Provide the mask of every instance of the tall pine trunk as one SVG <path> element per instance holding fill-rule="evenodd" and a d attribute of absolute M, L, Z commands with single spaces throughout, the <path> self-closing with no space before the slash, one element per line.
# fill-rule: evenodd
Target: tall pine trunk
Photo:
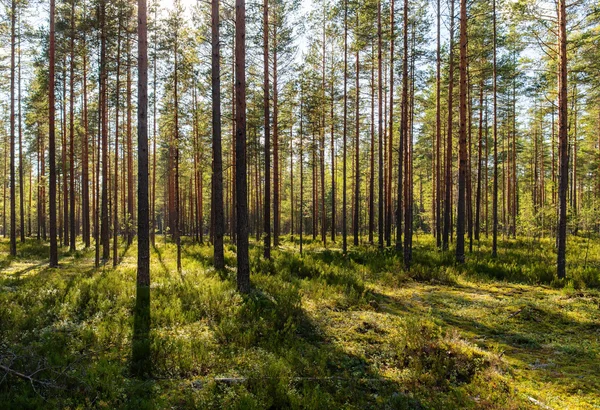
<path fill-rule="evenodd" d="M 264 255 L 265 259 L 271 259 L 271 183 L 270 132 L 270 113 L 269 76 L 269 0 L 263 0 L 263 57 L 264 79 L 263 88 L 264 96 L 263 100 L 264 106 L 264 160 L 265 174 L 264 209 Z"/>
<path fill-rule="evenodd" d="M 250 289 L 250 271 L 248 249 L 248 213 L 247 180 L 246 141 L 246 78 L 245 71 L 246 51 L 245 47 L 246 31 L 246 11 L 245 0 L 236 0 L 235 41 L 235 62 L 236 130 L 236 142 L 235 146 L 236 162 L 235 166 L 236 194 L 236 202 L 237 266 L 237 285 L 239 292 L 248 293 Z"/>
<path fill-rule="evenodd" d="M 212 201 L 214 224 L 214 239 L 213 243 L 214 251 L 214 265 L 216 269 L 220 270 L 224 269 L 224 252 L 223 247 L 224 225 L 223 192 L 222 146 L 221 139 L 221 98 L 220 65 L 219 0 L 212 0 L 211 10 L 212 56 L 212 70 L 211 74 L 212 90 L 212 112 L 213 152 L 212 196 Z"/>
<path fill-rule="evenodd" d="M 50 247 L 49 264 L 50 268 L 58 266 L 57 220 L 56 197 L 56 185 L 57 181 L 56 172 L 56 153 L 55 130 L 55 0 L 50 0 L 50 23 L 49 46 L 49 148 L 49 219 Z"/>
<path fill-rule="evenodd" d="M 457 215 L 456 260 L 459 263 L 464 263 L 465 255 L 465 238 L 466 190 L 468 165 L 467 152 L 467 128 L 468 124 L 467 103 L 467 89 L 468 85 L 467 76 L 467 9 L 466 0 L 460 0 L 460 62 L 459 66 L 460 80 L 459 139 L 459 170 Z"/>
<path fill-rule="evenodd" d="M 150 314 L 150 255 L 149 224 L 148 165 L 148 77 L 147 37 L 147 25 L 146 0 L 138 0 L 138 103 L 137 112 L 138 119 L 137 123 L 138 137 L 138 215 L 137 219 L 138 241 L 138 254 L 136 304 L 134 321 L 133 344 L 133 366 L 134 374 L 139 377 L 148 377 L 151 373 L 150 348 L 149 334 L 151 321 Z"/>
<path fill-rule="evenodd" d="M 558 109 L 559 113 L 558 124 L 559 186 L 558 190 L 559 210 L 559 216 L 557 238 L 557 274 L 559 279 L 564 279 L 566 276 L 566 246 L 567 224 L 567 209 L 568 175 L 569 171 L 568 160 L 568 133 L 567 68 L 567 42 L 566 19 L 566 7 L 565 0 L 558 0 L 558 55 L 559 59 L 558 64 Z"/>

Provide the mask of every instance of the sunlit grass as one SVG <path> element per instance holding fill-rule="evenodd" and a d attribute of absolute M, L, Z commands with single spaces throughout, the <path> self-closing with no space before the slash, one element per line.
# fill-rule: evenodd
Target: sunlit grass
<path fill-rule="evenodd" d="M 464 266 L 455 265 L 452 252 L 439 252 L 429 235 L 417 235 L 411 271 L 403 271 L 401 259 L 392 251 L 364 245 L 342 256 L 339 241 L 325 248 L 318 242 L 307 241 L 301 256 L 297 242 L 285 241 L 269 261 L 262 260 L 260 246 L 251 246 L 252 293 L 243 297 L 235 291 L 235 245 L 226 245 L 226 271 L 217 273 L 211 266 L 212 248 L 184 240 L 182 273 L 176 273 L 175 246 L 159 237 L 151 255 L 152 355 L 154 380 L 139 382 L 129 376 L 137 256 L 135 243 L 127 249 L 123 242 L 117 269 L 110 262 L 95 270 L 93 249 L 62 254 L 60 269 L 46 268 L 47 244 L 32 240 L 20 246 L 17 258 L 8 258 L 8 242 L 0 241 L 0 364 L 28 375 L 37 371 L 34 384 L 10 374 L 0 382 L 0 401 L 12 408 L 56 407 L 215 408 L 480 408 L 509 409 L 536 408 L 532 398 L 554 408 L 590 408 L 600 405 L 600 377 L 597 371 L 600 294 L 600 240 L 570 237 L 567 281 L 559 283 L 554 274 L 555 255 L 551 241 L 525 238 L 501 241 L 498 259 L 490 259 L 490 241 L 476 243 Z"/>

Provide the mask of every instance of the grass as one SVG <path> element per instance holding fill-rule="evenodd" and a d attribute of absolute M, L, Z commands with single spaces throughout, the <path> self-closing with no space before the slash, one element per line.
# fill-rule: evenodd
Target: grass
<path fill-rule="evenodd" d="M 574 237 L 569 239 L 568 280 L 562 283 L 553 278 L 554 254 L 550 240 L 519 239 L 502 241 L 498 259 L 490 259 L 489 241 L 478 243 L 464 266 L 455 266 L 452 253 L 437 252 L 430 238 L 422 235 L 415 240 L 414 264 L 410 272 L 403 271 L 396 254 L 362 245 L 343 258 L 336 244 L 325 250 L 320 243 L 306 243 L 303 257 L 289 240 L 273 253 L 273 261 L 262 261 L 259 248 L 251 248 L 253 293 L 243 297 L 235 291 L 235 247 L 226 246 L 227 271 L 218 273 L 211 268 L 211 247 L 184 242 L 182 274 L 175 272 L 175 246 L 161 239 L 152 253 L 151 318 L 152 380 L 139 381 L 129 376 L 135 296 L 136 247 L 123 248 L 119 267 L 93 268 L 93 250 L 61 255 L 61 268 L 49 269 L 45 263 L 48 245 L 30 239 L 19 247 L 19 257 L 8 258 L 8 241 L 0 242 L 0 364 L 12 372 L 0 371 L 0 400 L 3 408 L 201 408 L 498 409 L 561 408 L 591 409 L 600 407 L 600 374 L 597 369 L 600 352 L 600 241 Z M 29 381 L 15 374 L 33 375 Z"/>

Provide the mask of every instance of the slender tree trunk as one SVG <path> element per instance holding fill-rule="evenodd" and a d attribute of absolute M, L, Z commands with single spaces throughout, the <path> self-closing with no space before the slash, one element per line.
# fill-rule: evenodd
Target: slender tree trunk
<path fill-rule="evenodd" d="M 559 186 L 558 190 L 559 202 L 559 215 L 557 239 L 557 274 L 559 279 L 564 279 L 566 276 L 566 246 L 567 224 L 567 202 L 568 180 L 568 133 L 567 68 L 567 42 L 566 19 L 566 7 L 565 0 L 558 0 L 558 54 L 559 58 L 558 65 L 558 98 L 559 116 L 558 120 L 559 170 Z"/>
<path fill-rule="evenodd" d="M 303 120 L 304 122 L 303 113 L 304 102 L 303 99 L 303 90 L 305 84 L 301 83 L 300 102 L 300 142 L 299 163 L 300 169 L 300 186 L 299 211 L 299 229 L 300 253 L 302 256 L 303 250 L 303 241 L 304 219 L 304 205 L 303 201 L 304 197 L 304 154 L 303 150 L 304 148 L 303 139 L 304 135 L 303 128 Z"/>
<path fill-rule="evenodd" d="M 85 32 L 82 40 L 83 52 L 83 120 L 84 132 L 82 136 L 82 158 L 81 162 L 82 166 L 82 172 L 81 187 L 82 195 L 81 199 L 82 211 L 82 235 L 85 248 L 89 248 L 91 244 L 90 239 L 90 221 L 89 176 L 89 132 L 87 96 L 87 50 Z"/>
<path fill-rule="evenodd" d="M 237 231 L 237 287 L 240 292 L 247 293 L 250 289 L 250 272 L 248 252 L 248 217 L 247 184 L 246 141 L 246 78 L 245 71 L 246 51 L 245 47 L 246 29 L 245 25 L 246 15 L 245 0 L 236 0 L 236 13 L 235 34 L 236 44 L 235 48 L 236 86 L 236 169 L 235 177 L 236 181 L 236 209 Z"/>
<path fill-rule="evenodd" d="M 56 197 L 56 153 L 55 130 L 55 0 L 50 0 L 50 18 L 49 51 L 49 219 L 50 245 L 49 266 L 52 268 L 58 266 L 57 222 Z"/>
<path fill-rule="evenodd" d="M 219 11 L 219 0 L 212 0 L 211 16 L 212 22 L 211 26 L 212 36 L 212 71 L 211 75 L 212 87 L 212 112 L 213 156 L 212 191 L 212 201 L 214 221 L 214 239 L 213 243 L 214 251 L 214 265 L 216 269 L 220 270 L 224 269 L 224 253 L 223 246 L 224 224 L 223 193 L 223 179 L 221 135 L 221 107 L 220 54 Z"/>
<path fill-rule="evenodd" d="M 404 265 L 407 270 L 410 268 L 410 259 L 409 238 L 411 227 L 410 214 L 409 209 L 410 205 L 409 200 L 409 183 L 410 177 L 407 171 L 409 166 L 408 143 L 409 137 L 408 133 L 409 105 L 408 93 L 409 85 L 409 77 L 408 70 L 409 60 L 408 53 L 409 49 L 408 42 L 408 0 L 404 0 L 403 21 L 403 59 L 402 63 L 403 67 L 402 82 L 402 104 L 400 134 L 400 144 L 402 148 L 400 149 L 399 168 L 398 201 L 398 218 L 401 219 L 402 202 L 404 202 L 406 208 L 404 212 L 404 238 L 403 255 Z M 397 221 L 397 226 L 398 232 L 397 237 L 396 250 L 399 251 L 401 244 L 401 223 Z"/>
<path fill-rule="evenodd" d="M 327 224 L 326 205 L 325 182 L 325 134 L 326 114 L 325 93 L 326 83 L 325 85 L 326 78 L 325 74 L 326 70 L 326 16 L 324 16 L 323 26 L 322 49 L 322 75 L 321 106 L 322 112 L 321 123 L 320 146 L 320 165 L 321 187 L 321 233 L 323 245 L 327 247 Z"/>
<path fill-rule="evenodd" d="M 479 112 L 478 135 L 478 152 L 477 175 L 476 197 L 474 234 L 475 240 L 480 241 L 480 227 L 481 205 L 482 183 L 482 173 L 483 169 L 482 158 L 483 150 L 482 152 L 483 136 L 483 100 L 484 90 L 483 77 L 482 75 L 479 85 Z"/>
<path fill-rule="evenodd" d="M 120 91 L 121 85 L 120 81 L 121 61 L 121 37 L 122 17 L 121 10 L 119 10 L 117 44 L 116 91 L 115 89 L 116 97 L 115 124 L 115 156 L 114 185 L 114 200 L 113 229 L 113 266 L 116 267 L 118 263 L 118 245 L 119 223 L 118 200 L 119 174 L 119 129 Z M 128 178 L 132 178 L 131 174 L 128 174 Z"/>
<path fill-rule="evenodd" d="M 134 210 L 134 178 L 130 177 L 134 174 L 133 163 L 133 152 L 132 129 L 132 70 L 131 47 L 131 41 L 128 33 L 127 41 L 127 91 L 127 135 L 126 133 L 127 140 L 126 144 L 127 156 L 127 212 L 127 244 L 131 245 L 133 240 L 135 219 Z"/>
<path fill-rule="evenodd" d="M 265 139 L 264 143 L 265 177 L 264 208 L 264 255 L 265 259 L 271 259 L 271 173 L 270 122 L 269 61 L 269 0 L 263 0 L 263 53 L 264 81 L 263 86 L 264 96 L 263 100 L 264 104 L 264 125 Z"/>
<path fill-rule="evenodd" d="M 392 225 L 393 216 L 392 213 L 392 201 L 393 159 L 393 137 L 394 125 L 393 121 L 394 103 L 394 58 L 395 50 L 394 46 L 395 40 L 395 16 L 394 12 L 395 4 L 394 0 L 390 0 L 390 62 L 389 81 L 390 87 L 389 96 L 389 125 L 388 162 L 387 166 L 388 172 L 388 178 L 387 183 L 388 189 L 386 193 L 386 234 L 387 246 L 391 247 Z"/>
<path fill-rule="evenodd" d="M 343 138 L 343 177 L 342 184 L 343 186 L 342 191 L 343 198 L 342 211 L 342 225 L 343 247 L 342 245 L 343 254 L 347 255 L 347 104 L 348 100 L 347 91 L 348 63 L 347 59 L 348 49 L 348 7 L 347 0 L 344 0 L 344 82 L 344 97 Z"/>
<path fill-rule="evenodd" d="M 102 96 L 101 109 L 101 145 L 102 151 L 101 155 L 102 169 L 101 215 L 101 233 L 100 233 L 103 250 L 102 259 L 106 261 L 110 258 L 109 227 L 108 190 L 109 179 L 108 176 L 108 121 L 107 90 L 106 44 L 107 38 L 105 23 L 106 13 L 106 4 L 105 0 L 101 0 L 100 7 L 101 46 L 100 69 L 101 86 L 100 91 Z"/>
<path fill-rule="evenodd" d="M 10 172 L 10 255 L 15 257 L 17 253 L 16 236 L 16 190 L 15 167 L 15 65 L 16 43 L 16 28 L 17 0 L 12 0 L 11 13 L 11 51 L 10 62 L 11 66 L 10 83 L 10 157 L 10 164 L 9 168 Z"/>
<path fill-rule="evenodd" d="M 437 30 L 436 63 L 436 162 L 437 160 L 436 169 L 436 213 L 435 211 L 436 219 L 435 225 L 436 227 L 436 243 L 438 248 L 442 248 L 442 211 L 441 207 L 442 203 L 442 193 L 441 166 L 442 162 L 441 151 L 441 145 L 442 143 L 441 134 L 441 55 L 440 51 L 441 45 L 441 41 L 440 37 L 441 31 L 441 7 L 440 0 L 437 0 Z"/>
<path fill-rule="evenodd" d="M 335 242 L 337 225 L 336 224 L 336 202 L 337 198 L 336 191 L 336 169 L 335 146 L 335 140 L 334 136 L 335 132 L 334 114 L 335 98 L 334 81 L 335 83 L 335 70 L 334 45 L 332 41 L 332 64 L 331 71 L 330 92 L 331 98 L 330 115 L 331 127 L 330 131 L 331 147 L 331 158 L 332 198 L 331 223 L 331 236 L 332 242 Z"/>
<path fill-rule="evenodd" d="M 493 140 L 494 173 L 493 188 L 492 213 L 493 222 L 492 233 L 493 237 L 492 242 L 492 256 L 497 257 L 498 216 L 498 153 L 497 118 L 497 32 L 496 9 L 496 0 L 493 0 L 493 106 Z"/>
<path fill-rule="evenodd" d="M 180 181 L 179 158 L 180 154 L 179 127 L 179 40 L 178 31 L 175 35 L 174 62 L 174 130 L 175 132 L 173 144 L 174 158 L 173 157 L 174 177 L 174 200 L 173 233 L 177 248 L 177 271 L 181 272 L 182 268 L 181 263 L 181 242 L 180 209 Z"/>
<path fill-rule="evenodd" d="M 134 343 L 133 350 L 133 366 L 134 374 L 139 377 L 145 377 L 151 374 L 150 347 L 149 331 L 151 322 L 150 315 L 150 247 L 149 232 L 150 226 L 149 219 L 148 176 L 148 96 L 147 20 L 146 7 L 146 0 L 138 0 L 138 122 L 137 126 L 138 134 L 138 216 L 137 220 L 138 236 L 138 259 L 136 305 L 133 338 Z"/>
<path fill-rule="evenodd" d="M 153 146 L 152 153 L 152 193 L 150 215 L 151 220 L 150 233 L 150 238 L 152 246 L 155 247 L 156 221 L 156 170 L 157 166 L 156 159 L 157 121 L 157 74 L 158 36 L 156 27 L 158 20 L 158 8 L 155 4 L 154 11 L 154 19 L 155 27 L 153 31 L 154 37 L 153 42 L 154 42 L 153 65 L 153 131 L 152 142 Z"/>
<path fill-rule="evenodd" d="M 69 173 L 70 197 L 70 203 L 69 207 L 70 213 L 70 251 L 73 252 L 76 250 L 76 244 L 75 193 L 75 167 L 74 162 L 75 158 L 74 151 L 75 145 L 74 141 L 75 137 L 74 118 L 74 88 L 75 78 L 74 80 L 75 58 L 74 46 L 75 38 L 75 0 L 71 0 L 71 14 L 70 57 L 70 75 L 69 128 L 69 138 L 70 144 L 69 153 L 70 157 L 69 161 L 70 167 Z"/>
<path fill-rule="evenodd" d="M 442 249 L 447 250 L 449 245 L 451 227 L 452 207 L 452 153 L 453 115 L 454 64 L 454 26 L 455 22 L 454 11 L 454 6 L 455 0 L 451 0 L 450 15 L 451 22 L 450 25 L 450 41 L 449 64 L 448 106 L 447 139 L 446 147 L 445 180 L 444 220 L 444 229 L 443 234 Z"/>
<path fill-rule="evenodd" d="M 379 161 L 378 170 L 378 245 L 381 250 L 384 246 L 384 168 L 383 160 L 384 156 L 383 149 L 383 86 L 382 59 L 382 34 L 381 11 L 381 0 L 379 0 L 378 3 L 377 26 L 378 36 L 378 163 Z"/>
<path fill-rule="evenodd" d="M 355 123 L 355 160 L 354 173 L 355 177 L 354 196 L 353 225 L 353 242 L 354 246 L 359 246 L 359 225 L 360 203 L 360 122 L 360 54 L 357 48 L 355 61 L 356 69 L 356 81 L 355 86 L 356 90 Z M 358 13 L 357 15 L 357 30 L 358 28 Z"/>
<path fill-rule="evenodd" d="M 274 20 L 273 35 L 273 186 L 273 243 L 275 247 L 279 246 L 280 224 L 280 203 L 281 199 L 280 190 L 279 148 L 279 141 L 278 134 L 279 130 L 278 125 L 278 62 L 277 58 L 278 54 L 277 46 L 277 22 Z"/>
<path fill-rule="evenodd" d="M 25 211 L 24 206 L 24 180 L 23 157 L 22 113 L 21 82 L 22 75 L 21 74 L 22 69 L 21 60 L 21 15 L 19 12 L 18 19 L 18 51 L 17 49 L 18 67 L 18 117 L 19 151 L 19 179 L 20 201 L 20 239 L 23 244 L 25 241 L 25 220 L 24 215 Z"/>
<path fill-rule="evenodd" d="M 464 238 L 465 230 L 466 198 L 466 191 L 468 164 L 467 151 L 467 128 L 468 124 L 467 103 L 467 89 L 468 85 L 467 76 L 467 9 L 466 0 L 461 0 L 460 3 L 460 73 L 460 117 L 459 140 L 459 170 L 458 193 L 457 229 L 456 254 L 456 261 L 459 263 L 464 263 L 465 257 L 465 242 Z"/>
<path fill-rule="evenodd" d="M 63 215 L 63 246 L 69 246 L 70 244 L 69 236 L 70 232 L 69 217 L 69 191 L 68 174 L 67 170 L 70 168 L 68 164 L 67 126 L 67 56 L 65 52 L 63 63 L 62 106 L 61 115 L 62 113 L 62 125 L 61 129 L 62 139 L 62 150 L 61 154 L 62 158 L 62 167 L 63 209 L 62 207 Z"/>
<path fill-rule="evenodd" d="M 375 144 L 375 52 L 373 42 L 372 44 L 371 51 L 372 55 L 371 64 L 371 116 L 370 139 L 370 161 L 369 208 L 368 236 L 368 240 L 371 245 L 374 243 L 374 215 L 375 211 L 374 206 L 374 188 L 375 168 L 374 164 Z"/>

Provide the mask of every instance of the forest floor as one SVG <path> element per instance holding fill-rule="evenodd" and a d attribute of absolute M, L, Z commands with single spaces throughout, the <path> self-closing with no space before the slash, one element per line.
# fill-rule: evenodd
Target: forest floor
<path fill-rule="evenodd" d="M 96 271 L 93 266 L 94 250 L 62 254 L 59 269 L 46 268 L 47 245 L 32 239 L 20 245 L 18 258 L 8 258 L 8 241 L 0 241 L 0 402 L 3 408 L 146 408 L 469 409 L 600 409 L 600 240 L 569 237 L 568 280 L 563 283 L 554 280 L 554 251 L 550 240 L 517 239 L 501 241 L 498 259 L 489 258 L 489 241 L 482 240 L 463 266 L 454 266 L 452 253 L 437 252 L 430 237 L 420 236 L 415 239 L 413 268 L 405 273 L 396 254 L 361 245 L 343 258 L 335 244 L 326 250 L 320 243 L 307 244 L 302 258 L 296 245 L 287 240 L 274 254 L 272 263 L 260 259 L 258 247 L 251 250 L 253 292 L 244 298 L 235 291 L 234 246 L 226 247 L 227 271 L 220 273 L 210 268 L 212 248 L 184 241 L 182 274 L 175 272 L 175 247 L 159 236 L 152 254 L 152 380 L 139 381 L 130 377 L 129 364 L 135 292 L 136 247 L 122 245 L 120 263 L 114 270 L 110 263 Z"/>

